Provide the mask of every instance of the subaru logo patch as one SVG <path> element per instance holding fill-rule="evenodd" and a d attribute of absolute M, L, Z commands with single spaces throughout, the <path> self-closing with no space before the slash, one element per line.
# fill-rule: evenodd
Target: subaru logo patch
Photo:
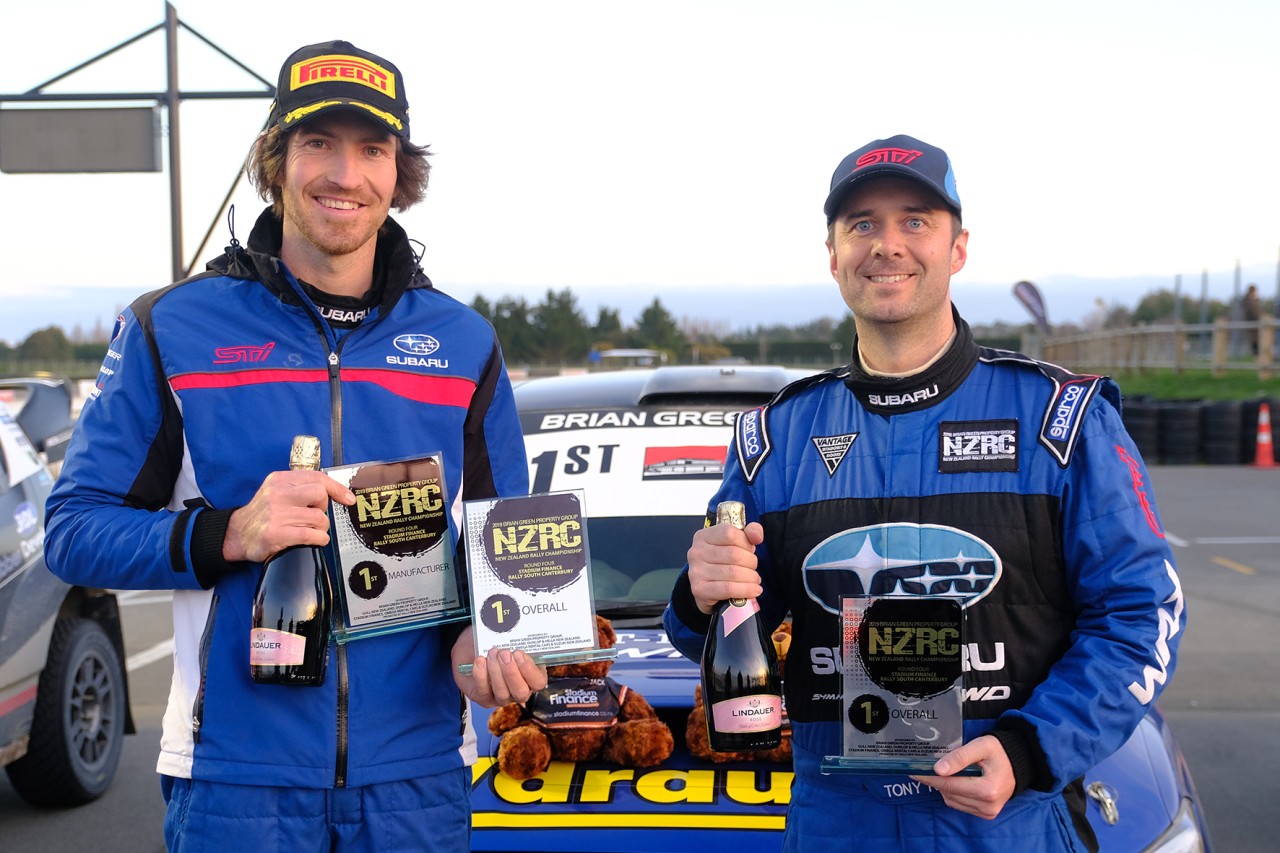
<path fill-rule="evenodd" d="M 415 355 L 428 355 L 437 351 L 440 346 L 439 342 L 432 336 L 424 334 L 405 334 L 396 337 L 393 342 L 395 347 L 402 352 Z"/>
<path fill-rule="evenodd" d="M 809 598 L 833 615 L 841 614 L 841 597 L 847 595 L 882 596 L 930 596 L 956 599 L 966 608 L 987 595 L 997 584 L 1002 572 L 1001 558 L 990 545 L 969 533 L 955 528 L 907 523 L 893 523 L 848 530 L 827 538 L 806 556 L 801 568 L 805 589 Z"/>

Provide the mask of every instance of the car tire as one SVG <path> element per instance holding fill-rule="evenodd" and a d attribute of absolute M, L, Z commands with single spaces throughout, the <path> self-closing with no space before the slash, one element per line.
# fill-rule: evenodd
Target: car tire
<path fill-rule="evenodd" d="M 40 677 L 34 718 L 27 755 L 5 768 L 16 791 L 29 803 L 39 806 L 75 806 L 94 800 L 104 793 L 114 778 L 120 759 L 125 726 L 125 677 L 119 654 L 104 629 L 97 622 L 82 618 L 60 618 L 54 627 L 47 664 Z"/>

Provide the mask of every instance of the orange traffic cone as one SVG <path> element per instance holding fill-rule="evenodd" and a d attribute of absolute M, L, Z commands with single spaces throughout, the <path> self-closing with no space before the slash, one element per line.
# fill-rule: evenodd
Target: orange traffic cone
<path fill-rule="evenodd" d="M 1269 468 L 1275 466 L 1269 404 L 1263 401 L 1259 408 L 1255 458 L 1254 467 Z"/>

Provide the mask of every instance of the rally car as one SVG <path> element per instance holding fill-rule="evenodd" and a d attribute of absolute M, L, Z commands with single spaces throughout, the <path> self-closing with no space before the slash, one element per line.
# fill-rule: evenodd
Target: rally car
<path fill-rule="evenodd" d="M 116 774 L 125 734 L 135 731 L 130 713 L 119 607 L 111 592 L 67 585 L 46 569 L 43 550 L 45 502 L 72 428 L 70 391 L 62 380 L 37 377 L 0 380 L 0 759 L 16 792 L 35 806 L 68 806 L 86 803 L 104 794 Z"/>
<path fill-rule="evenodd" d="M 790 766 L 761 762 L 715 763 L 692 757 L 683 740 L 699 678 L 698 665 L 682 657 L 667 641 L 660 619 L 694 531 L 703 524 L 707 500 L 717 487 L 736 413 L 768 401 L 779 388 L 805 374 L 776 367 L 666 367 L 537 379 L 518 385 L 515 393 L 526 441 L 533 493 L 581 489 L 588 522 L 592 583 L 598 613 L 611 619 L 618 636 L 617 658 L 609 677 L 643 694 L 676 738 L 675 752 L 659 766 L 640 770 L 599 762 L 553 762 L 543 774 L 522 783 L 497 770 L 498 740 L 486 729 L 487 711 L 475 709 L 480 759 L 473 769 L 473 851 L 502 851 L 777 851 L 780 847 L 792 777 Z M 1183 756 L 1159 713 L 1153 710 L 1121 749 L 1086 775 L 1090 818 L 1103 850 L 1189 853 L 1211 849 L 1199 802 Z"/>

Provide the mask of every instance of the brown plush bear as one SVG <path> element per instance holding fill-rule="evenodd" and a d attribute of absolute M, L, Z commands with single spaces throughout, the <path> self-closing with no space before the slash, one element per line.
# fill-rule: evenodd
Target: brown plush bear
<path fill-rule="evenodd" d="M 551 760 L 580 761 L 598 758 L 627 767 L 651 767 L 668 758 L 674 747 L 674 736 L 642 695 L 606 677 L 613 661 L 605 660 L 548 667 L 549 682 L 547 688 L 534 694 L 526 704 L 512 703 L 495 709 L 488 721 L 489 731 L 502 738 L 498 752 L 498 769 L 515 779 L 526 780 L 546 771 Z M 608 619 L 596 615 L 599 648 L 612 648 L 617 637 Z"/>
<path fill-rule="evenodd" d="M 707 727 L 705 705 L 700 684 L 695 689 L 695 705 L 687 721 L 686 738 L 689 751 L 695 756 L 718 763 L 740 761 L 769 761 L 789 764 L 792 760 L 792 750 L 790 726 L 784 715 L 782 738 L 780 745 L 770 750 L 731 752 L 715 751 L 711 749 Z M 780 670 L 785 678 L 785 662 L 791 640 L 791 621 L 783 622 L 772 634 Z"/>

